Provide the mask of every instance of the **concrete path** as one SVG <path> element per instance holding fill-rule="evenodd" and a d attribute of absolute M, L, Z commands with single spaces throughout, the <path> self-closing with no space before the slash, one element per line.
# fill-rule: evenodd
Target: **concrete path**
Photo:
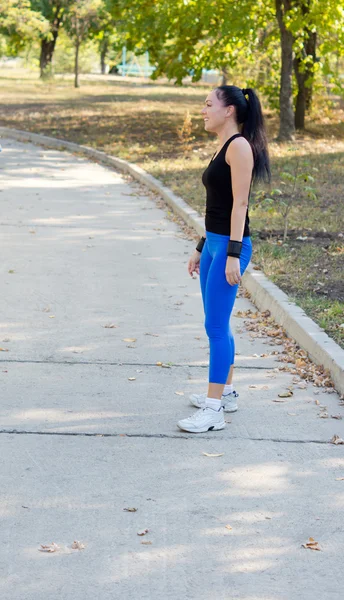
<path fill-rule="evenodd" d="M 242 319 L 233 316 L 232 325 L 236 335 L 235 387 L 240 394 L 238 413 L 226 416 L 229 425 L 221 432 L 194 435 L 181 432 L 175 422 L 195 411 L 188 403 L 189 393 L 206 390 L 208 349 L 198 280 L 188 277 L 186 265 L 194 245 L 160 205 L 136 183 L 108 169 L 72 155 L 2 139 L 0 204 L 1 260 L 0 379 L 1 383 L 0 442 L 1 477 L 0 596 L 2 600 L 186 599 L 203 600 L 339 600 L 343 594 L 344 467 L 344 446 L 328 443 L 335 433 L 344 439 L 344 420 L 321 419 L 315 399 L 328 407 L 328 414 L 344 414 L 336 394 L 317 393 L 311 384 L 307 389 L 294 388 L 294 395 L 283 403 L 273 402 L 292 382 L 292 374 L 279 372 L 276 356 L 260 357 L 279 348 L 264 338 L 251 339 L 242 327 Z M 254 308 L 247 299 L 238 296 L 234 312 Z M 40 545 L 55 543 L 61 547 L 56 553 L 39 552 Z M 320 543 L 320 552 L 301 547 L 311 537 Z M 84 550 L 70 549 L 74 539 L 86 544 Z M 136 534 L 147 528 L 149 533 L 141 537 Z M 204 452 L 224 455 L 209 458 Z"/>

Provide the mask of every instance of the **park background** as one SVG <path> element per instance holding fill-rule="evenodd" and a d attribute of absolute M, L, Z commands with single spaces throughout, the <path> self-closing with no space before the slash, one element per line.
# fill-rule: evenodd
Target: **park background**
<path fill-rule="evenodd" d="M 343 170 L 344 156 L 344 2 L 305 0 L 301 1 L 279 0 L 264 2 L 221 0 L 78 0 L 0 0 L 0 125 L 57 137 L 96 148 L 139 165 L 163 182 L 203 215 L 205 207 L 205 195 L 200 176 L 216 146 L 216 138 L 205 132 L 200 112 L 209 89 L 222 83 L 254 88 L 261 98 L 266 122 L 272 166 L 272 183 L 254 188 L 250 202 L 250 221 L 254 250 L 252 262 L 280 287 L 339 344 L 344 348 L 344 293 L 343 270 L 344 242 Z"/>

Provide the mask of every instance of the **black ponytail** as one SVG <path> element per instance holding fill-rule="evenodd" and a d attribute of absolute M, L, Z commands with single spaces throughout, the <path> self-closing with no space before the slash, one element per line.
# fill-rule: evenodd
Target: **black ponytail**
<path fill-rule="evenodd" d="M 271 176 L 270 165 L 264 119 L 259 98 L 253 89 L 249 88 L 245 89 L 241 89 L 236 86 L 225 85 L 217 87 L 215 91 L 218 98 L 226 106 L 234 105 L 236 108 L 236 116 L 238 124 L 242 124 L 242 135 L 247 139 L 251 146 L 254 160 L 253 177 L 254 181 L 265 181 L 270 182 Z"/>

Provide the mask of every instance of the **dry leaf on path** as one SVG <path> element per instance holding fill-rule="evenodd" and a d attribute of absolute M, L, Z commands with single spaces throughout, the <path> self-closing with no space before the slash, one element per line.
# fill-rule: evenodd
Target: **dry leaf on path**
<path fill-rule="evenodd" d="M 224 453 L 214 454 L 203 452 L 202 453 L 202 454 L 208 457 L 219 457 L 224 455 Z"/>
<path fill-rule="evenodd" d="M 335 479 L 336 481 L 340 481 L 344 480 L 344 477 L 340 477 Z"/>
<path fill-rule="evenodd" d="M 310 537 L 308 542 L 306 544 L 302 544 L 302 547 L 314 550 L 320 551 L 321 549 L 318 542 L 315 541 L 314 538 Z"/>
<path fill-rule="evenodd" d="M 233 529 L 230 525 L 226 525 L 225 528 L 229 530 L 232 530 Z"/>
<path fill-rule="evenodd" d="M 42 552 L 46 552 L 51 553 L 60 550 L 60 546 L 59 546 L 53 542 L 49 545 L 42 545 L 41 543 L 41 548 L 37 549 Z"/>
<path fill-rule="evenodd" d="M 287 415 L 292 416 L 297 416 L 297 413 L 289 413 L 288 411 Z"/>
<path fill-rule="evenodd" d="M 147 529 L 145 529 L 137 533 L 138 536 L 143 536 L 147 534 L 149 530 Z"/>
<path fill-rule="evenodd" d="M 130 512 L 135 512 L 139 509 L 131 507 L 130 507 L 128 508 L 123 508 L 123 511 Z"/>
<path fill-rule="evenodd" d="M 85 549 L 85 545 L 79 541 L 75 540 L 71 546 L 72 549 L 76 549 L 80 550 Z"/>
<path fill-rule="evenodd" d="M 290 391 L 286 391 L 279 394 L 277 395 L 281 398 L 285 398 L 293 396 L 293 392 L 289 390 Z"/>
<path fill-rule="evenodd" d="M 121 341 L 130 342 L 128 343 L 135 342 L 138 340 L 135 338 L 125 338 Z"/>
<path fill-rule="evenodd" d="M 175 394 L 180 396 L 184 396 L 184 392 L 176 391 Z"/>
<path fill-rule="evenodd" d="M 134 377 L 129 377 L 128 380 L 130 381 L 134 381 L 137 379 Z"/>
<path fill-rule="evenodd" d="M 330 441 L 332 443 L 336 445 L 344 444 L 344 440 L 341 438 L 336 434 L 335 434 Z"/>

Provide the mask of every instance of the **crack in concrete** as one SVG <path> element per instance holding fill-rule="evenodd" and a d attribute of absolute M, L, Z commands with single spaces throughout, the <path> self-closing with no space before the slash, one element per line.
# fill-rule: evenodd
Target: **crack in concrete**
<path fill-rule="evenodd" d="M 0 363 L 20 363 L 35 364 L 80 365 L 93 365 L 126 366 L 142 366 L 164 368 L 182 367 L 183 368 L 208 368 L 208 365 L 173 364 L 167 367 L 163 367 L 154 363 L 137 363 L 127 362 L 89 361 L 72 361 L 38 360 L 12 359 L 1 359 Z M 251 369 L 255 370 L 258 369 L 270 371 L 275 369 L 277 367 L 255 366 L 249 366 L 239 365 L 235 364 L 235 369 Z"/>
<path fill-rule="evenodd" d="M 215 439 L 213 435 L 195 434 L 189 435 L 185 434 L 168 434 L 122 433 L 111 433 L 77 432 L 66 432 L 44 431 L 8 430 L 4 429 L 0 430 L 0 434 L 10 435 L 14 434 L 19 435 L 39 435 L 62 436 L 89 437 L 110 437 L 149 438 L 172 439 L 195 439 L 199 438 L 204 439 Z M 271 438 L 235 436 L 230 436 L 229 441 L 232 439 L 281 443 L 310 444 L 310 443 L 319 444 L 331 444 L 330 440 L 319 440 L 315 439 L 307 440 L 295 440 L 280 438 Z"/>

